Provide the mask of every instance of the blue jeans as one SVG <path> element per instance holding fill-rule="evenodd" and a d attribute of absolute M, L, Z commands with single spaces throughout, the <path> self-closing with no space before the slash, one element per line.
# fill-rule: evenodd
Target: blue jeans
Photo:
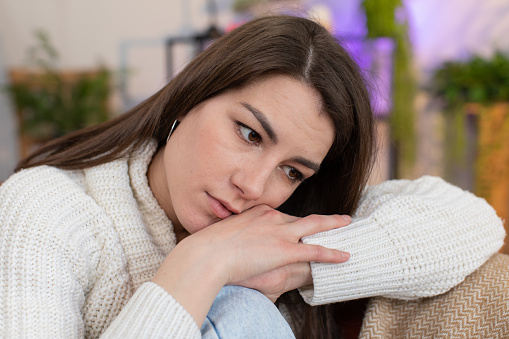
<path fill-rule="evenodd" d="M 209 339 L 235 339 L 239 338 L 254 339 L 294 339 L 295 337 L 289 325 L 274 304 L 263 294 L 255 290 L 238 286 L 224 286 L 220 291 L 213 303 L 205 320 L 201 329 L 202 338 Z"/>

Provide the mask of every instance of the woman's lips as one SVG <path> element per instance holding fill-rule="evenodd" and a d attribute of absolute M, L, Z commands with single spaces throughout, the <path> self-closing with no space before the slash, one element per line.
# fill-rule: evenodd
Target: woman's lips
<path fill-rule="evenodd" d="M 224 206 L 221 202 L 207 193 L 207 194 L 209 205 L 212 211 L 215 215 L 221 219 L 224 219 L 233 214 L 229 209 Z"/>

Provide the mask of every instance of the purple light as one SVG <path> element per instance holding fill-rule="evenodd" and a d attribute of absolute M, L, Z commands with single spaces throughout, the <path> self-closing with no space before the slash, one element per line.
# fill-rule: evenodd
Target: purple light
<path fill-rule="evenodd" d="M 345 39 L 339 38 L 343 45 L 357 63 L 367 81 L 371 96 L 371 101 L 374 113 L 377 118 L 386 118 L 390 113 L 392 106 L 391 101 L 392 83 L 393 61 L 393 53 L 395 46 L 394 41 L 390 38 L 381 38 L 365 40 L 363 39 Z"/>

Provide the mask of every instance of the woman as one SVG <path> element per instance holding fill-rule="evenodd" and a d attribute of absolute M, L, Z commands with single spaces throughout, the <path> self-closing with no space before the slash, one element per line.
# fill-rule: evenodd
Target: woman
<path fill-rule="evenodd" d="M 367 92 L 355 63 L 325 29 L 308 20 L 290 17 L 272 17 L 255 20 L 226 35 L 191 62 L 175 79 L 139 106 L 110 122 L 70 134 L 47 144 L 19 164 L 17 173 L 2 185 L 0 193 L 1 259 L 0 328 L 10 336 L 43 337 L 199 337 L 208 312 L 213 317 L 222 306 L 211 307 L 217 295 L 243 299 L 242 293 L 250 290 L 233 291 L 224 285 L 237 285 L 256 289 L 272 301 L 278 301 L 298 336 L 323 338 L 338 336 L 341 330 L 333 306 L 308 307 L 294 290 L 298 289 L 308 304 L 318 305 L 379 295 L 407 299 L 439 294 L 459 283 L 499 249 L 505 236 L 500 220 L 486 203 L 437 179 L 425 178 L 415 182 L 389 182 L 365 193 L 355 221 L 348 226 L 368 178 L 373 150 L 373 121 Z"/>

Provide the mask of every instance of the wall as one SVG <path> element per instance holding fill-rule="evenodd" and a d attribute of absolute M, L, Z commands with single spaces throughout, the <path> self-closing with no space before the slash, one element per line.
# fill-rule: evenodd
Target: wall
<path fill-rule="evenodd" d="M 426 73 L 441 63 L 447 60 L 464 59 L 473 53 L 489 57 L 497 49 L 509 52 L 509 0 L 451 0 L 447 1 L 439 0 L 405 0 L 405 4 L 408 9 L 412 26 L 416 61 L 419 71 Z"/>
<path fill-rule="evenodd" d="M 168 37 L 189 36 L 203 31 L 208 27 L 207 0 L 148 0 L 144 1 L 128 0 L 0 0 L 0 52 L 0 82 L 5 79 L 7 69 L 26 66 L 26 50 L 35 43 L 34 32 L 41 28 L 48 33 L 60 55 L 60 66 L 65 69 L 90 69 L 102 64 L 119 73 L 118 80 L 121 74 L 126 74 L 125 93 L 129 97 L 124 97 L 118 89 L 121 84 L 116 84 L 117 90 L 113 100 L 113 107 L 120 112 L 149 96 L 166 83 L 166 70 L 164 42 Z M 5 180 L 11 172 L 17 160 L 17 145 L 12 133 L 16 131 L 12 120 L 4 122 L 13 116 L 12 110 L 5 96 L 0 96 L 0 112 L 3 122 L 0 126 L 0 181 Z M 230 22 L 233 15 L 231 11 L 231 0 L 216 0 L 218 11 L 218 25 L 223 28 Z M 179 48 L 177 64 L 184 64 L 192 55 L 192 49 Z M 123 66 L 127 66 L 127 73 L 119 72 Z"/>
<path fill-rule="evenodd" d="M 17 161 L 18 157 L 17 128 L 13 115 L 12 106 L 6 94 L 1 91 L 1 88 L 7 84 L 7 76 L 4 65 L 5 61 L 1 40 L 0 38 L 0 122 L 0 182 L 6 179 L 13 169 Z"/>
<path fill-rule="evenodd" d="M 40 27 L 49 33 L 61 57 L 61 67 L 69 69 L 93 68 L 100 62 L 115 70 L 119 70 L 125 64 L 128 68 L 125 93 L 129 97 L 123 102 L 118 94 L 114 99 L 115 107 L 120 111 L 150 95 L 166 82 L 166 74 L 164 52 L 164 41 L 167 37 L 186 35 L 202 31 L 208 26 L 206 0 L 148 0 L 144 1 L 126 0 L 0 0 L 0 50 L 4 50 L 0 57 L 0 76 L 7 68 L 24 66 L 26 49 L 34 43 L 33 32 Z M 464 58 L 471 53 L 490 54 L 497 48 L 509 52 L 509 0 L 408 0 L 405 1 L 412 24 L 412 34 L 415 48 L 417 70 L 424 82 L 431 69 L 444 60 Z M 363 34 L 363 18 L 359 8 L 360 0 L 306 0 L 310 6 L 327 5 L 333 13 L 333 29 L 338 33 L 353 35 Z M 219 11 L 219 27 L 225 27 L 235 15 L 229 10 L 232 0 L 216 0 Z M 5 158 L 0 158 L 5 168 L 13 168 L 12 159 L 14 143 L 1 141 L 0 154 L 10 154 Z M 13 123 L 1 123 L 0 130 L 2 138 L 13 130 Z M 190 56 L 190 51 L 179 51 L 179 63 L 183 64 Z M 420 147 L 426 150 L 436 144 L 436 139 L 424 138 L 432 146 Z M 8 106 L 0 104 L 2 117 L 7 116 Z M 0 168 L 0 181 L 9 174 Z M 425 100 L 421 100 L 420 107 L 429 107 Z M 424 172 L 434 170 L 425 164 Z"/>

